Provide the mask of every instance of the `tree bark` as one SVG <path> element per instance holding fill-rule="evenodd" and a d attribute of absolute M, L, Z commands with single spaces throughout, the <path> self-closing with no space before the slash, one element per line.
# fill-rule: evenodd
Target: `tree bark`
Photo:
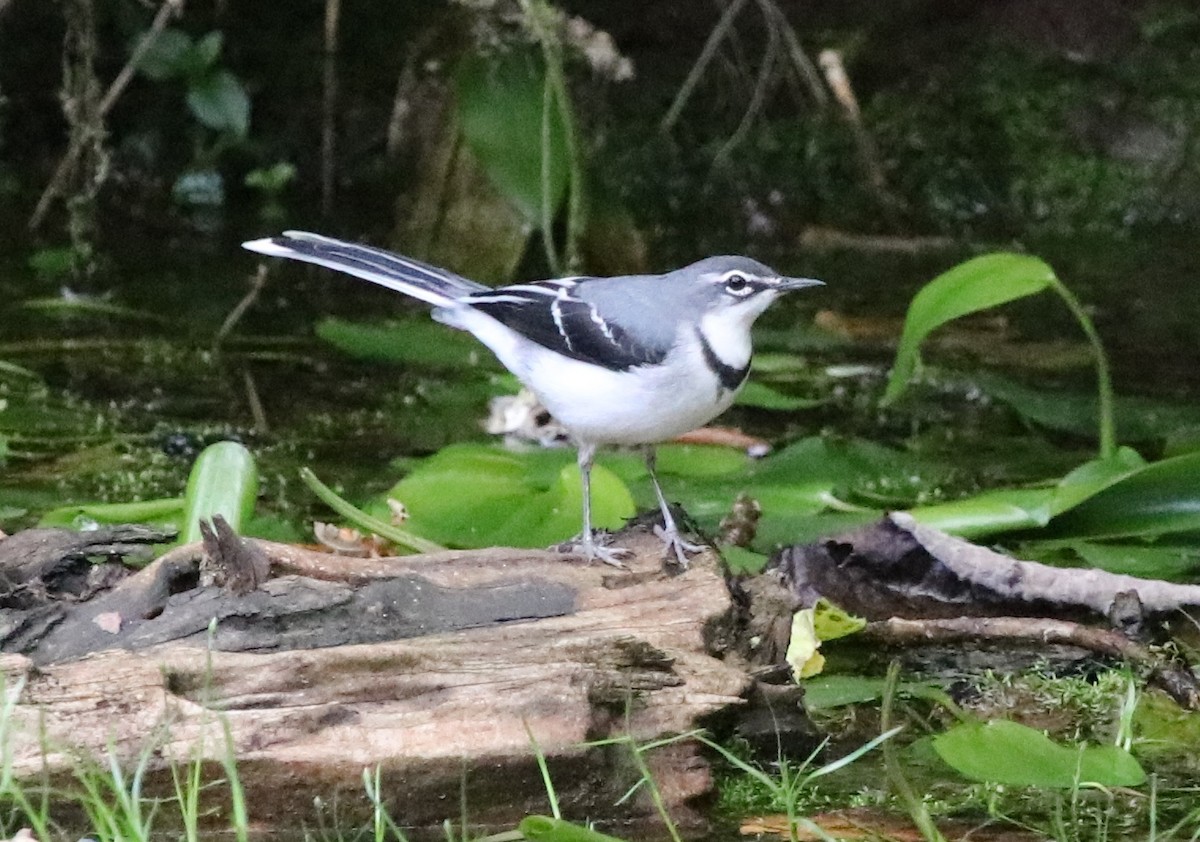
<path fill-rule="evenodd" d="M 381 769 L 385 799 L 396 820 L 419 827 L 456 816 L 462 786 L 471 820 L 496 826 L 548 808 L 530 736 L 548 761 L 556 791 L 568 817 L 612 816 L 614 803 L 635 780 L 627 747 L 585 748 L 583 742 L 626 735 L 643 742 L 686 732 L 717 711 L 740 705 L 751 679 L 717 657 L 734 607 L 714 556 L 704 554 L 678 576 L 664 570 L 656 537 L 632 532 L 624 543 L 637 552 L 628 572 L 539 551 L 489 550 L 382 559 L 347 559 L 256 541 L 276 576 L 242 597 L 198 582 L 199 546 L 177 550 L 71 614 L 27 654 L 0 655 L 9 694 L 20 688 L 9 729 L 9 755 L 17 775 L 70 776 L 79 756 L 101 759 L 110 751 L 130 766 L 151 748 L 146 791 L 170 792 L 170 767 L 199 758 L 213 765 L 235 756 L 253 820 L 284 829 L 314 824 L 314 796 L 339 805 L 342 820 L 366 819 L 370 807 L 362 787 L 363 770 Z M 690 742 L 649 754 L 658 785 L 675 808 L 709 791 L 709 773 Z M 172 594 L 171 581 L 196 585 Z"/>

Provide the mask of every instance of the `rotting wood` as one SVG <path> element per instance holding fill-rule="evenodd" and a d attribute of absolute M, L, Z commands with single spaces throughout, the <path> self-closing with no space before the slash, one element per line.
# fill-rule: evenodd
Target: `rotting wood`
<path fill-rule="evenodd" d="M 224 617 L 213 634 L 193 628 L 177 639 L 134 650 L 106 649 L 75 660 L 0 655 L 9 691 L 23 681 L 8 745 L 17 774 L 68 775 L 76 753 L 97 758 L 110 749 L 131 764 L 149 744 L 157 747 L 147 790 L 167 792 L 170 762 L 185 763 L 197 753 L 215 766 L 227 752 L 223 730 L 227 725 L 254 819 L 282 829 L 313 821 L 313 795 L 341 804 L 348 818 L 367 816 L 362 770 L 381 768 L 384 792 L 393 815 L 410 824 L 437 823 L 458 810 L 446 797 L 457 794 L 464 775 L 471 818 L 486 823 L 506 823 L 547 808 L 528 733 L 548 759 L 560 801 L 576 815 L 602 816 L 634 781 L 628 756 L 617 747 L 585 750 L 584 741 L 628 734 L 642 742 L 687 731 L 709 715 L 741 704 L 751 679 L 708 652 L 709 627 L 726 621 L 733 603 L 713 555 L 702 555 L 681 575 L 663 572 L 658 539 L 638 532 L 624 542 L 638 552 L 627 573 L 538 551 L 485 550 L 391 559 L 341 559 L 261 541 L 275 572 L 290 571 L 242 597 L 199 586 L 171 595 L 169 581 L 189 580 L 196 549 L 178 550 L 122 583 L 126 604 L 151 617 L 124 617 L 126 636 L 101 630 L 92 607 L 72 632 L 135 647 L 156 627 L 200 604 Z M 245 651 L 255 622 L 286 629 L 294 615 L 273 607 L 308 593 L 312 616 L 299 626 L 298 647 L 332 607 L 342 636 L 370 631 L 410 609 L 400 602 L 364 601 L 350 619 L 337 605 L 383 583 L 410 583 L 417 598 L 438 592 L 443 615 L 396 638 L 278 651 Z M 676 809 L 710 788 L 709 772 L 692 744 L 678 744 L 653 763 L 659 785 Z M 485 615 L 475 627 L 449 616 L 456 596 Z M 256 600 L 254 611 L 224 613 L 239 601 Z M 521 605 L 513 617 L 497 616 L 496 605 Z"/>

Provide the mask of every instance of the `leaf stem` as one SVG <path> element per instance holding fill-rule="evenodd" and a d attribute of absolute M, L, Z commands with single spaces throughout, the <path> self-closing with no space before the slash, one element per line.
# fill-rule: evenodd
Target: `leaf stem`
<path fill-rule="evenodd" d="M 396 544 L 424 553 L 444 551 L 445 547 L 369 515 L 351 504 L 319 480 L 311 469 L 306 467 L 300 469 L 300 478 L 316 496 L 347 520 Z"/>
<path fill-rule="evenodd" d="M 1075 317 L 1091 346 L 1096 366 L 1099 412 L 1099 455 L 1101 459 L 1112 459 L 1115 455 L 1117 446 L 1113 389 L 1108 359 L 1102 342 L 1092 320 L 1077 297 L 1055 276 L 1050 284 Z"/>
<path fill-rule="evenodd" d="M 561 40 L 549 25 L 558 21 L 557 12 L 544 0 L 520 0 L 526 21 L 541 47 L 545 64 L 547 95 L 552 94 L 562 123 L 568 166 L 565 260 L 567 272 L 576 272 L 582 267 L 582 245 L 587 226 L 586 186 L 575 118 L 566 84 Z M 543 121 L 543 195 L 549 186 L 549 179 L 545 177 L 548 157 L 546 116 Z M 544 237 L 550 237 L 549 232 L 543 231 Z M 543 205 L 549 200 L 544 194 Z"/>

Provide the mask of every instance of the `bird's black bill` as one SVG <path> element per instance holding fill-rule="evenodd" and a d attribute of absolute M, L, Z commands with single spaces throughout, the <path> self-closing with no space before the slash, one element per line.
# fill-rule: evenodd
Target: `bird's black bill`
<path fill-rule="evenodd" d="M 790 291 L 797 290 L 809 287 L 825 285 L 823 281 L 806 278 L 789 278 L 785 277 L 779 279 L 778 289 L 782 291 Z"/>

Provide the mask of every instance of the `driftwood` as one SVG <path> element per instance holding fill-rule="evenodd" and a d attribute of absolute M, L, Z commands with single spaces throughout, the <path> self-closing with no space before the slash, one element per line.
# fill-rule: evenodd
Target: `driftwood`
<path fill-rule="evenodd" d="M 714 555 L 700 555 L 685 573 L 663 570 L 658 539 L 638 531 L 624 539 L 637 553 L 627 572 L 546 552 L 496 549 L 399 558 L 347 559 L 265 542 L 252 542 L 269 560 L 274 576 L 241 596 L 205 580 L 199 545 L 179 549 L 72 611 L 38 640 L 25 639 L 25 654 L 0 655 L 8 693 L 21 686 L 9 726 L 9 752 L 17 775 L 68 776 L 79 755 L 98 759 L 110 750 L 129 764 L 152 748 L 147 790 L 169 792 L 171 766 L 200 756 L 213 765 L 232 752 L 255 819 L 283 829 L 314 821 L 313 795 L 338 805 L 346 821 L 368 813 L 361 782 L 364 769 L 381 769 L 384 796 L 393 815 L 409 825 L 431 824 L 458 814 L 457 795 L 463 785 L 471 820 L 499 824 L 548 810 L 529 735 L 545 754 L 563 808 L 574 818 L 614 815 L 614 803 L 635 780 L 627 749 L 585 749 L 584 741 L 629 735 L 641 742 L 687 731 L 710 715 L 741 704 L 751 682 L 744 672 L 717 659 L 734 605 Z M 709 790 L 710 776 L 693 743 L 678 743 L 646 755 L 665 798 L 676 809 Z"/>
<path fill-rule="evenodd" d="M 315 822 L 313 799 L 337 805 L 342 823 L 366 820 L 370 809 L 361 784 L 363 770 L 381 770 L 383 796 L 392 815 L 408 825 L 428 827 L 457 814 L 461 787 L 472 820 L 495 828 L 548 808 L 530 736 L 546 756 L 563 812 L 571 818 L 642 818 L 653 814 L 645 788 L 632 806 L 614 804 L 637 781 L 628 746 L 586 747 L 584 742 L 626 737 L 642 742 L 667 738 L 717 719 L 766 751 L 806 757 L 819 740 L 783 664 L 792 612 L 821 594 L 874 621 L 860 637 L 876 650 L 940 641 L 966 651 L 982 641 L 1030 639 L 1041 655 L 1052 641 L 1122 658 L 1146 669 L 1183 704 L 1196 704 L 1200 691 L 1182 670 L 1114 631 L 1031 617 L 1063 614 L 1064 606 L 1112 621 L 1131 585 L 1152 611 L 1197 592 L 1101 575 L 1057 572 L 996 555 L 892 516 L 867 529 L 779 554 L 774 572 L 729 586 L 713 554 L 700 554 L 685 572 L 662 566 L 660 540 L 637 528 L 619 538 L 636 553 L 627 572 L 549 552 L 502 549 L 358 560 L 265 541 L 248 541 L 218 527 L 202 545 L 183 546 L 104 590 L 44 552 L 34 565 L 21 544 L 0 543 L 0 574 L 8 546 L 20 550 L 0 592 L 0 662 L 10 705 L 6 751 L 17 776 L 69 778 L 82 756 L 94 762 L 111 752 L 128 765 L 147 757 L 146 792 L 170 797 L 170 768 L 202 757 L 210 780 L 223 777 L 220 760 L 235 756 L 254 820 L 284 831 Z M 711 789 L 709 770 L 694 741 L 663 745 L 646 755 L 659 790 L 677 820 L 700 819 L 686 807 Z M 66 547 L 66 560 L 105 551 L 88 551 Z M 66 539 L 34 536 L 44 548 Z M 47 599 L 60 586 L 66 600 Z"/>

